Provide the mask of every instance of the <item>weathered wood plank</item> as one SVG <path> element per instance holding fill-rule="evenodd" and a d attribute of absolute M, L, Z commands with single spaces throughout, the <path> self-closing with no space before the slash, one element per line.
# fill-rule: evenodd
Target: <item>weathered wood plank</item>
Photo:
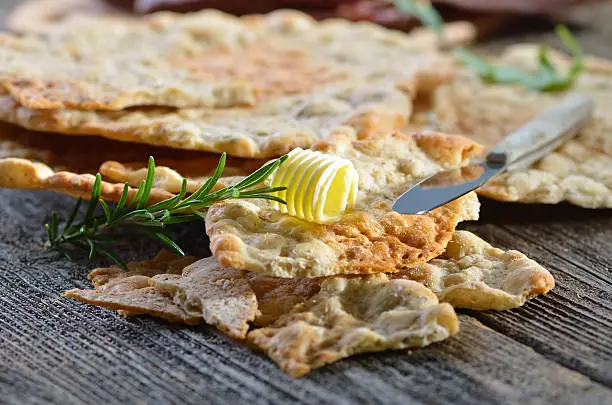
<path fill-rule="evenodd" d="M 346 404 L 357 403 L 524 404 L 544 402 L 602 404 L 612 397 L 612 390 L 560 365 L 520 343 L 497 332 L 484 328 L 471 318 L 463 316 L 461 333 L 457 338 L 408 355 L 403 352 L 391 352 L 359 356 L 316 371 L 301 380 L 291 380 L 266 358 L 211 330 L 173 325 L 148 318 L 124 319 L 112 312 L 78 303 L 58 296 L 61 292 L 74 286 L 87 286 L 85 266 L 68 262 L 42 247 L 45 237 L 42 225 L 53 208 L 66 215 L 72 202 L 70 198 L 51 194 L 0 190 L 0 353 L 0 390 L 9 392 L 5 398 L 20 398 L 19 403 L 35 403 L 42 398 L 69 403 L 213 403 L 323 403 Z M 158 248 L 141 243 L 133 246 L 135 255 L 153 254 Z"/>
<path fill-rule="evenodd" d="M 555 206 L 539 206 L 506 204 L 485 200 L 483 204 L 482 221 L 465 226 L 497 246 L 521 251 L 543 264 L 552 272 L 556 282 L 556 288 L 545 297 L 538 298 L 519 309 L 511 311 L 470 313 L 487 325 L 529 346 L 549 358 L 589 376 L 597 381 L 612 387 L 612 254 L 612 216 L 610 211 L 597 211 L 581 209 L 567 205 Z"/>

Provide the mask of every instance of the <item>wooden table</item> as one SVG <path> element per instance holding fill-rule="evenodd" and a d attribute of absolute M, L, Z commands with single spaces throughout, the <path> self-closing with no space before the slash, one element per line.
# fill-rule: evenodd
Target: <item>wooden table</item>
<path fill-rule="evenodd" d="M 74 203 L 71 198 L 50 193 L 0 190 L 0 404 L 289 404 L 467 404 L 612 404 L 612 212 L 608 210 L 586 210 L 564 204 L 556 206 L 504 204 L 484 199 L 481 222 L 463 225 L 500 248 L 521 250 L 553 272 L 557 285 L 549 295 L 533 300 L 520 309 L 502 312 L 461 312 L 461 333 L 456 337 L 422 350 L 389 352 L 357 356 L 323 368 L 297 380 L 289 378 L 264 356 L 253 352 L 212 329 L 171 324 L 145 317 L 125 319 L 112 312 L 59 297 L 61 292 L 74 287 L 88 287 L 86 263 L 70 263 L 42 246 L 46 238 L 43 227 L 53 209 L 65 217 Z M 579 32 L 587 51 L 612 58 L 612 46 L 604 42 L 610 38 L 612 6 L 591 7 L 572 15 L 574 20 L 595 23 Z M 191 253 L 206 254 L 202 225 L 185 228 L 183 239 Z M 550 33 L 506 37 L 486 44 L 494 48 L 519 38 L 552 41 Z M 132 256 L 151 257 L 159 246 L 135 241 Z M 1 1 L 0 16 L 3 10 L 18 0 Z"/>

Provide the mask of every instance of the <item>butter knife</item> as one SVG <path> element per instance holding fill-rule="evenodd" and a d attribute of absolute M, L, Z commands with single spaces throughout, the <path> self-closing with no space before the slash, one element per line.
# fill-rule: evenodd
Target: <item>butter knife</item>
<path fill-rule="evenodd" d="M 482 162 L 457 169 L 440 172 L 422 180 L 400 196 L 393 204 L 392 209 L 401 214 L 423 214 L 458 198 L 479 187 L 496 176 L 506 171 L 516 170 L 528 167 L 572 138 L 587 122 L 594 110 L 594 102 L 590 96 L 582 94 L 574 94 L 567 97 L 563 101 L 542 113 L 506 137 L 489 151 Z"/>

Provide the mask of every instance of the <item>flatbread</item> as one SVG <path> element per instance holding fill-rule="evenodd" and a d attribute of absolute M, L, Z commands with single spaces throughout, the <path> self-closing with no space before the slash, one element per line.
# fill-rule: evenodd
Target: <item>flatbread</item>
<path fill-rule="evenodd" d="M 420 283 L 407 280 L 391 280 L 383 274 L 356 278 L 346 278 L 336 277 L 323 282 L 319 293 L 306 302 L 297 306 L 288 314 L 282 317 L 271 326 L 251 331 L 247 338 L 267 353 L 282 369 L 293 377 L 299 377 L 313 369 L 352 355 L 365 352 L 422 347 L 445 339 L 457 333 L 459 329 L 458 319 L 452 307 L 445 303 L 439 304 L 435 295 Z"/>
<path fill-rule="evenodd" d="M 411 110 L 410 98 L 391 81 L 369 84 L 353 82 L 329 86 L 324 93 L 302 96 L 292 96 L 262 104 L 256 108 L 219 110 L 191 109 L 170 110 L 166 109 L 137 109 L 115 112 L 87 111 L 66 109 L 54 110 L 38 110 L 24 107 L 7 94 L 0 95 L 0 119 L 32 130 L 80 135 L 98 135 L 112 139 L 183 149 L 222 152 L 235 156 L 254 158 L 281 156 L 296 147 L 307 148 L 318 140 L 339 132 L 362 138 L 374 133 L 388 131 L 404 125 Z"/>
<path fill-rule="evenodd" d="M 263 16 L 249 16 L 242 19 L 212 9 L 189 14 L 159 13 L 136 20 L 84 17 L 79 22 L 63 25 L 42 38 L 4 36 L 0 53 L 3 61 L 1 85 L 25 107 L 51 109 L 67 108 L 101 110 L 119 110 L 127 107 L 150 105 L 177 107 L 226 107 L 254 105 L 260 100 L 291 94 L 307 94 L 330 83 L 350 79 L 364 83 L 383 77 L 393 77 L 399 82 L 413 80 L 418 72 L 435 67 L 435 58 L 413 52 L 423 50 L 422 45 L 413 43 L 409 36 L 373 25 L 354 24 L 341 20 L 329 20 L 319 23 L 304 13 L 283 10 Z M 46 61 L 44 71 L 35 65 L 34 61 Z M 350 37 L 359 49 L 346 42 Z"/>
<path fill-rule="evenodd" d="M 504 310 L 522 306 L 527 300 L 549 292 L 554 286 L 554 280 L 547 270 L 518 251 L 504 251 L 492 246 L 474 234 L 467 231 L 456 231 L 443 254 L 432 260 L 416 267 L 388 274 L 391 279 L 399 278 L 417 281 L 433 291 L 441 302 L 447 302 L 456 308 L 463 308 L 475 310 Z M 256 326 L 266 326 L 274 322 L 281 316 L 289 312 L 294 306 L 307 300 L 320 291 L 321 283 L 327 278 L 296 278 L 288 279 L 268 276 L 253 272 L 244 272 L 257 296 L 260 313 L 255 322 Z"/>
<path fill-rule="evenodd" d="M 245 338 L 249 328 L 248 322 L 253 321 L 258 314 L 257 308 L 258 304 L 256 296 L 249 283 L 244 277 L 241 271 L 221 266 L 211 257 L 198 261 L 183 270 L 181 278 L 171 274 L 162 274 L 152 277 L 152 286 L 165 295 L 173 298 L 174 303 L 191 316 L 203 318 L 206 323 L 215 326 L 223 332 L 232 337 L 240 339 Z"/>
<path fill-rule="evenodd" d="M 557 93 L 537 93 L 518 86 L 498 85 L 485 85 L 473 72 L 465 70 L 460 73 L 452 85 L 445 86 L 436 91 L 434 106 L 435 126 L 440 130 L 460 132 L 487 146 L 492 146 L 504 136 L 550 105 L 566 96 L 571 91 L 581 91 L 591 94 L 597 103 L 594 116 L 578 136 L 527 169 L 510 172 L 497 177 L 478 190 L 480 194 L 497 200 L 553 204 L 565 201 L 585 208 L 612 208 L 612 118 L 607 108 L 612 102 L 612 62 L 594 58 L 586 58 L 586 70 L 581 74 L 572 89 Z M 539 48 L 534 45 L 518 45 L 509 48 L 501 57 L 500 63 L 531 67 L 536 63 Z M 555 64 L 562 69 L 567 69 L 570 65 L 568 58 L 557 52 L 552 52 L 551 56 Z"/>
<path fill-rule="evenodd" d="M 257 298 L 241 271 L 222 267 L 211 258 L 198 260 L 189 256 L 183 257 L 162 250 L 153 260 L 129 263 L 127 272 L 117 267 L 95 269 L 88 276 L 95 288 L 91 290 L 73 289 L 68 291 L 63 295 L 80 301 L 118 311 L 124 316 L 151 315 L 172 321 L 193 324 L 204 322 L 215 326 L 228 335 L 235 338 L 244 338 L 249 328 L 248 322 L 254 320 L 257 313 Z"/>
<path fill-rule="evenodd" d="M 441 256 L 417 267 L 401 271 L 390 275 L 391 278 L 403 278 L 417 281 L 429 288 L 437 295 L 440 301 L 450 303 L 453 307 L 477 310 L 504 310 L 522 306 L 529 298 L 549 292 L 554 286 L 554 279 L 547 270 L 521 253 L 513 250 L 505 251 L 494 247 L 470 232 L 464 231 L 455 231 L 452 239 Z"/>
<path fill-rule="evenodd" d="M 184 65 L 187 57 L 197 51 L 214 57 L 216 49 L 227 35 L 248 35 L 236 18 L 208 12 L 199 22 L 205 26 L 218 28 L 218 35 L 207 42 L 206 37 L 193 38 L 199 34 L 188 31 L 185 26 L 163 27 L 156 22 L 105 18 L 82 18 L 79 23 L 62 25 L 43 38 L 31 35 L 17 36 L 4 33 L 0 39 L 0 59 L 3 63 L 0 72 L 0 85 L 11 93 L 15 98 L 28 107 L 49 109 L 69 107 L 83 109 L 119 110 L 130 106 L 141 105 L 219 107 L 254 104 L 257 96 L 257 88 L 242 80 L 198 73 Z"/>
<path fill-rule="evenodd" d="M 261 348 L 289 374 L 299 376 L 317 367 L 357 353 L 390 349 L 421 347 L 454 334 L 458 331 L 457 317 L 451 307 L 481 310 L 502 310 L 521 306 L 529 299 L 549 291 L 555 284 L 549 272 L 519 252 L 499 250 L 468 231 L 456 231 L 443 254 L 427 263 L 395 273 L 363 276 L 308 278 L 278 278 L 221 266 L 211 257 L 194 262 L 195 258 L 184 258 L 162 251 L 154 260 L 130 263 L 128 273 L 116 267 L 93 270 L 88 277 L 94 285 L 94 290 L 69 290 L 66 296 L 95 305 L 117 310 L 125 316 L 147 314 L 190 324 L 206 321 L 232 337 L 243 339 L 249 329 L 249 322 L 254 321 L 255 327 L 246 338 Z"/>
<path fill-rule="evenodd" d="M 28 131 L 8 124 L 0 124 L 0 187 L 39 190 L 50 190 L 79 197 L 88 198 L 91 194 L 96 172 L 100 172 L 103 177 L 101 192 L 102 198 L 109 201 L 117 201 L 120 197 L 126 182 L 132 187 L 129 192 L 130 199 L 136 194 L 136 189 L 146 177 L 146 167 L 149 155 L 156 157 L 156 166 L 154 186 L 149 201 L 153 203 L 169 198 L 180 191 L 182 178 L 186 177 L 188 181 L 187 192 L 193 192 L 213 173 L 219 160 L 219 155 L 198 152 L 180 151 L 138 144 L 117 142 L 97 137 L 77 137 Z M 247 175 L 260 167 L 263 161 L 246 160 L 237 158 L 228 158 L 224 174 L 214 189 L 233 184 L 235 176 Z"/>
<path fill-rule="evenodd" d="M 315 294 L 319 292 L 321 283 L 325 278 L 285 278 L 273 277 L 254 272 L 244 271 L 244 275 L 257 297 L 259 313 L 254 322 L 258 326 L 266 326 L 274 322 L 281 316 L 291 311 L 296 305 L 305 301 Z"/>
<path fill-rule="evenodd" d="M 64 296 L 94 305 L 118 311 L 125 316 L 130 316 L 146 314 L 156 316 L 170 321 L 194 324 L 201 322 L 201 317 L 193 316 L 184 311 L 168 297 L 162 294 L 155 288 L 150 286 L 151 277 L 157 274 L 166 274 L 179 275 L 184 268 L 197 260 L 192 256 L 181 257 L 163 250 L 152 260 L 129 263 L 127 272 L 118 267 L 102 268 L 95 269 L 87 276 L 96 289 L 91 290 L 73 289 L 65 292 Z"/>
<path fill-rule="evenodd" d="M 186 149 L 225 152 L 235 156 L 264 158 L 281 155 L 298 146 L 306 147 L 337 132 L 351 133 L 358 137 L 402 127 L 411 115 L 411 100 L 420 92 L 430 92 L 439 85 L 452 79 L 453 69 L 448 58 L 435 51 L 436 46 L 421 35 L 410 36 L 371 24 L 332 20 L 317 23 L 305 14 L 284 10 L 265 15 L 240 18 L 209 10 L 182 16 L 169 13 L 153 15 L 131 23 L 113 19 L 87 19 L 58 28 L 43 39 L 30 36 L 0 38 L 0 59 L 5 61 L 0 73 L 0 119 L 36 130 L 85 135 L 99 135 L 115 139 Z M 41 65 L 54 66 L 53 70 L 41 69 Z"/>
<path fill-rule="evenodd" d="M 462 137 L 435 133 L 407 135 L 391 133 L 356 141 L 342 135 L 312 148 L 350 159 L 359 173 L 359 191 L 356 206 L 347 211 L 339 222 L 324 225 L 306 222 L 278 211 L 266 200 L 229 200 L 213 205 L 207 213 L 206 230 L 211 242 L 211 250 L 218 261 L 224 265 L 279 277 L 315 277 L 345 274 L 362 274 L 397 271 L 424 263 L 442 253 L 459 221 L 478 219 L 479 202 L 473 193 L 423 215 L 402 215 L 389 210 L 393 200 L 415 182 L 435 172 L 467 164 L 480 150 L 479 146 Z"/>
<path fill-rule="evenodd" d="M 78 18 L 83 15 L 120 15 L 126 18 L 133 18 L 126 12 L 114 7 L 104 0 L 22 0 L 11 12 L 6 21 L 5 26 L 8 30 L 19 33 L 26 33 L 45 34 L 55 29 L 63 24 L 68 24 L 74 19 Z"/>

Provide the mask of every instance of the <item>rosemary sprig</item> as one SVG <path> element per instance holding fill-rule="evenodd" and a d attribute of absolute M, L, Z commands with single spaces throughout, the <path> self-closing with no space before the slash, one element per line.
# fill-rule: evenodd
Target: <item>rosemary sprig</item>
<path fill-rule="evenodd" d="M 271 194 L 285 189 L 285 187 L 266 187 L 252 188 L 264 180 L 286 160 L 286 155 L 263 166 L 237 184 L 214 192 L 210 192 L 221 176 L 225 166 L 226 154 L 221 157 L 214 173 L 204 184 L 193 193 L 186 197 L 187 180 L 183 179 L 181 190 L 175 197 L 147 206 L 149 196 L 153 186 L 155 170 L 154 157 L 149 158 L 148 169 L 146 179 L 142 181 L 132 201 L 127 205 L 129 187 L 126 182 L 117 205 L 112 210 L 104 200 L 100 199 L 101 185 L 101 176 L 99 172 L 96 176 L 89 203 L 84 217 L 80 222 L 74 223 L 82 202 L 80 198 L 60 231 L 57 214 L 52 212 L 51 223 L 45 225 L 49 241 L 48 245 L 73 260 L 67 247 L 88 249 L 90 262 L 99 254 L 125 269 L 126 264 L 109 245 L 116 244 L 122 239 L 137 236 L 151 236 L 179 254 L 184 255 L 183 251 L 171 238 L 167 231 L 168 225 L 205 220 L 205 210 L 215 203 L 229 198 L 263 198 L 285 204 L 283 200 Z M 94 214 L 99 206 L 103 214 Z"/>
<path fill-rule="evenodd" d="M 416 18 L 426 27 L 433 31 L 441 38 L 443 32 L 442 30 L 444 21 L 436 9 L 430 4 L 426 3 L 422 3 L 417 0 L 391 0 L 397 10 L 410 14 Z"/>
<path fill-rule="evenodd" d="M 455 50 L 455 55 L 467 66 L 476 71 L 485 82 L 503 84 L 519 84 L 528 89 L 539 91 L 555 91 L 564 90 L 571 86 L 584 68 L 584 63 L 582 49 L 567 27 L 563 25 L 559 25 L 554 29 L 564 45 L 573 57 L 572 64 L 566 75 L 559 73 L 550 60 L 547 48 L 544 44 L 540 47 L 538 60 L 539 66 L 534 72 L 513 66 L 502 66 L 494 65 L 483 59 L 460 48 Z"/>

